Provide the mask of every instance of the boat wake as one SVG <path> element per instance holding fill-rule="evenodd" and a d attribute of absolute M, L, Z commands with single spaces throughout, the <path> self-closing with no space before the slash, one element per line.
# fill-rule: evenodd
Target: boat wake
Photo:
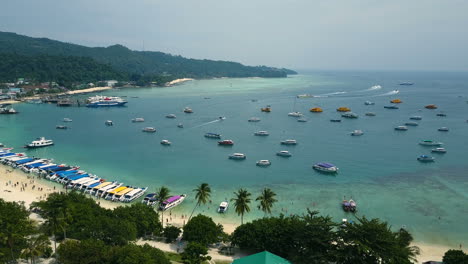
<path fill-rule="evenodd" d="M 394 90 L 383 94 L 375 95 L 376 96 L 383 96 L 394 95 L 399 93 L 399 90 Z"/>
<path fill-rule="evenodd" d="M 365 90 L 366 91 L 371 91 L 378 90 L 382 89 L 382 86 L 380 85 L 375 85 Z"/>
<path fill-rule="evenodd" d="M 193 127 L 191 128 L 195 128 L 200 127 L 214 123 L 219 122 L 225 119 L 218 118 L 218 119 L 204 123 Z"/>

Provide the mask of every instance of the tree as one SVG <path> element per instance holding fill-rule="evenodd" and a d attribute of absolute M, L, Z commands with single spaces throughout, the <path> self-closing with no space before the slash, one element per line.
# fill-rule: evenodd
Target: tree
<path fill-rule="evenodd" d="M 52 251 L 49 238 L 45 235 L 43 234 L 39 234 L 37 235 L 31 236 L 28 240 L 27 244 L 27 248 L 23 249 L 21 256 L 26 258 L 27 259 L 31 259 L 31 263 L 34 264 L 36 259 L 37 258 L 46 255 Z"/>
<path fill-rule="evenodd" d="M 137 203 L 130 206 L 124 206 L 118 207 L 114 209 L 114 213 L 116 217 L 122 219 L 126 219 L 130 221 L 136 225 L 137 231 L 137 236 L 142 237 L 151 234 L 157 235 L 161 234 L 162 230 L 162 225 L 159 219 L 158 213 L 152 208 L 145 205 L 141 203 Z"/>
<path fill-rule="evenodd" d="M 177 227 L 173 226 L 168 226 L 164 228 L 163 234 L 166 239 L 166 243 L 170 243 L 176 240 L 179 236 L 181 232 L 181 229 Z"/>
<path fill-rule="evenodd" d="M 156 248 L 154 248 L 146 244 L 144 246 L 140 246 L 132 244 L 130 244 L 120 247 L 115 247 L 111 248 L 111 254 L 112 258 L 110 263 L 115 264 L 170 264 L 170 262 L 162 251 Z"/>
<path fill-rule="evenodd" d="M 212 260 L 210 256 L 207 256 L 208 252 L 208 251 L 207 247 L 202 244 L 195 242 L 190 242 L 186 247 L 181 255 L 182 255 L 183 264 L 184 263 L 189 264 L 200 264 L 204 261 L 208 260 Z"/>
<path fill-rule="evenodd" d="M 167 200 L 170 196 L 170 191 L 167 187 L 163 186 L 161 186 L 156 192 L 156 196 L 158 199 L 158 208 L 160 208 L 165 200 Z M 164 210 L 161 210 L 161 219 L 162 227 L 164 227 L 164 219 L 163 214 L 164 216 Z"/>
<path fill-rule="evenodd" d="M 271 207 L 272 209 L 274 203 L 278 201 L 275 199 L 276 193 L 274 193 L 271 189 L 267 188 L 264 188 L 262 191 L 261 195 L 256 198 L 256 201 L 260 201 L 259 208 L 260 209 L 264 212 L 265 216 L 268 212 L 268 214 L 271 214 Z"/>
<path fill-rule="evenodd" d="M 195 198 L 197 201 L 197 202 L 191 214 L 190 215 L 188 220 L 190 220 L 196 208 L 201 204 L 206 204 L 209 200 L 211 193 L 211 189 L 208 183 L 202 183 L 200 186 L 193 190 L 195 192 L 196 192 Z"/>
<path fill-rule="evenodd" d="M 468 264 L 468 255 L 466 254 L 461 250 L 452 250 L 454 249 L 446 251 L 443 257 L 443 263 L 446 264 Z"/>
<path fill-rule="evenodd" d="M 222 233 L 222 225 L 221 227 L 215 224 L 211 217 L 209 217 L 199 214 L 188 221 L 188 223 L 184 226 L 183 230 L 184 230 L 182 238 L 187 241 L 192 242 L 197 242 L 206 245 L 213 243 L 220 242 L 220 237 Z"/>
<path fill-rule="evenodd" d="M 235 198 L 231 199 L 231 201 L 234 201 L 234 205 L 236 213 L 241 216 L 241 224 L 243 224 L 243 217 L 246 212 L 250 212 L 250 208 L 249 205 L 251 201 L 250 196 L 252 195 L 248 191 L 242 188 L 235 192 L 234 191 Z"/>

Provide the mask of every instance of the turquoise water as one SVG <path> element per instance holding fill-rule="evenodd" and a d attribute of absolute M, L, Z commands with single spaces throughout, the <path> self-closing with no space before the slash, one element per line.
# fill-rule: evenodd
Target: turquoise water
<path fill-rule="evenodd" d="M 0 141 L 12 147 L 19 147 L 39 136 L 54 139 L 56 146 L 27 151 L 29 155 L 53 158 L 58 162 L 80 165 L 83 169 L 109 180 L 118 180 L 132 185 L 147 186 L 153 190 L 163 185 L 169 186 L 172 194 L 187 193 L 190 197 L 172 213 L 189 213 L 195 204 L 193 190 L 199 183 L 206 182 L 213 186 L 212 203 L 198 210 L 213 217 L 218 221 L 240 223 L 239 217 L 231 210 L 225 215 L 217 215 L 215 211 L 218 204 L 226 198 L 231 199 L 234 191 L 241 187 L 247 188 L 256 198 L 264 187 L 272 188 L 278 195 L 278 202 L 273 209 L 273 215 L 294 213 L 301 214 L 309 208 L 331 216 L 338 221 L 342 218 L 354 218 L 341 210 L 340 203 L 344 196 L 354 198 L 358 204 L 359 214 L 388 220 L 395 227 L 406 226 L 418 240 L 453 245 L 468 243 L 468 175 L 467 171 L 468 143 L 468 103 L 468 74 L 454 73 L 316 72 L 282 79 L 221 79 L 192 81 L 179 86 L 164 88 L 130 88 L 105 92 L 106 95 L 127 96 L 128 106 L 124 108 L 92 109 L 82 107 L 62 108 L 47 104 L 22 104 L 15 107 L 21 114 L 0 117 Z M 419 146 L 418 142 L 424 139 L 431 139 L 443 142 L 448 154 L 436 156 L 436 163 L 423 164 L 416 161 L 417 156 L 430 153 L 430 147 Z M 339 174 L 334 176 L 317 173 L 310 167 L 316 162 L 330 161 L 340 168 Z M 340 117 L 335 108 L 345 105 L 361 116 L 355 120 L 344 120 L 340 123 L 330 123 L 329 119 Z M 220 147 L 215 140 L 202 137 L 207 132 L 215 132 L 235 141 L 234 147 Z M 394 126 L 405 124 L 411 115 L 421 115 L 423 119 L 418 127 L 409 127 L 408 131 L 393 131 Z M 304 124 L 286 114 L 292 111 L 300 111 L 310 120 Z M 65 130 L 54 129 L 64 117 L 72 118 L 71 129 Z M 398 110 L 383 109 L 391 99 L 400 98 L 403 102 Z M 253 201 L 252 211 L 245 216 L 247 220 L 263 216 Z M 244 161 L 229 160 L 228 155 L 234 152 L 246 153 L 247 157 Z M 256 167 L 255 162 L 260 159 L 269 159 L 273 164 L 267 168 Z M 289 138 L 297 139 L 298 146 L 281 146 L 280 141 Z M 278 150 L 288 150 L 294 155 L 288 159 L 275 156 Z M 155 126 L 158 131 L 153 134 L 140 132 L 144 126 Z M 269 137 L 257 137 L 252 134 L 260 129 L 270 131 Z M 365 134 L 359 138 L 348 135 L 354 129 L 362 129 Z M 296 99 L 295 95 L 304 93 L 319 95 L 314 98 Z M 324 113 L 309 113 L 308 108 L 322 106 Z M 131 123 L 131 118 L 145 117 L 146 123 Z M 183 114 L 182 109 L 188 105 L 194 110 L 194 114 Z M 272 105 L 272 113 L 259 112 L 266 105 Z M 428 104 L 436 104 L 440 109 L 428 110 L 423 107 Z M 257 123 L 246 122 L 253 115 L 262 119 Z M 162 138 L 173 142 L 169 147 L 160 145 Z M 416 82 L 414 86 L 398 86 L 403 81 Z M 436 131 L 441 126 L 450 127 L 449 133 Z M 113 120 L 115 126 L 110 127 L 103 125 L 107 119 Z M 364 112 L 376 112 L 376 117 L 366 117 Z M 177 119 L 164 118 L 169 113 L 177 114 Z M 446 112 L 447 117 L 436 117 L 437 112 Z M 366 100 L 376 102 L 373 106 L 363 105 Z M 218 116 L 225 116 L 227 120 L 219 121 Z M 399 94 L 391 94 L 394 89 L 399 89 Z M 183 123 L 185 128 L 178 128 L 177 123 Z"/>

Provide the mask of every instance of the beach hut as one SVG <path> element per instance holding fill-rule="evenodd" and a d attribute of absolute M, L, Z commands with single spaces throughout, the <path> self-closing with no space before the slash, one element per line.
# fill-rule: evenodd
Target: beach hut
<path fill-rule="evenodd" d="M 291 264 L 291 262 L 285 259 L 271 253 L 267 251 L 265 251 L 245 257 L 239 259 L 233 260 L 235 261 L 230 264 L 254 264 L 252 263 L 259 264 Z"/>

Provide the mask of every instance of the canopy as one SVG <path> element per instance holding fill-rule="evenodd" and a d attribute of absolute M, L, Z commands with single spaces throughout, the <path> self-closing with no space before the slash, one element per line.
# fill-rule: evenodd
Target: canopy
<path fill-rule="evenodd" d="M 243 258 L 237 259 L 232 262 L 232 264 L 253 264 L 251 263 L 260 264 L 291 264 L 291 262 L 285 259 L 271 253 L 267 251 L 264 251 L 259 253 L 248 256 Z"/>

